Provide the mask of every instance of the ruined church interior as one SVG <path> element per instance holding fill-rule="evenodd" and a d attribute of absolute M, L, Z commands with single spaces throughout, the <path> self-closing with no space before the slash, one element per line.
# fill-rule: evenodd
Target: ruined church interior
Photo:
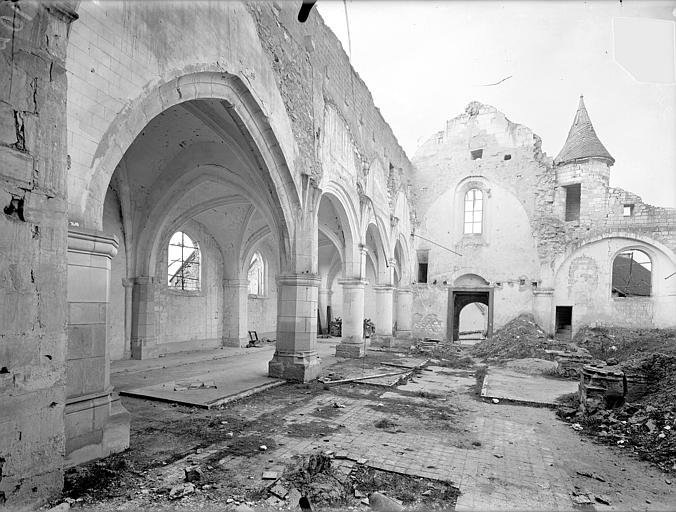
<path fill-rule="evenodd" d="M 327 26 L 314 2 L 233 2 L 47 1 L 13 0 L 0 3 L 0 281 L 0 510 L 304 510 L 571 510 L 582 505 L 594 510 L 667 510 L 675 505 L 676 443 L 676 208 L 649 204 L 614 178 L 616 148 L 603 141 L 615 121 L 600 115 L 605 97 L 587 94 L 560 98 L 568 117 L 551 117 L 564 135 L 555 154 L 547 155 L 537 129 L 513 121 L 500 108 L 471 98 L 432 133 L 422 133 L 415 153 L 406 152 L 351 60 L 351 49 Z"/>

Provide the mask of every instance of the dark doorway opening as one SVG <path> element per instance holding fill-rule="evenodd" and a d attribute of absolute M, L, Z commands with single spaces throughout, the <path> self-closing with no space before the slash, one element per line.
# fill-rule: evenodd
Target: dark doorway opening
<path fill-rule="evenodd" d="M 560 339 L 570 340 L 572 336 L 572 306 L 556 306 L 556 314 L 555 319 L 556 323 L 555 336 Z"/>
<path fill-rule="evenodd" d="M 449 288 L 449 296 L 447 318 L 447 339 L 455 342 L 460 340 L 459 329 L 460 331 L 460 313 L 464 307 L 475 302 L 487 306 L 486 337 L 492 336 L 493 320 L 493 289 L 488 287 L 478 287 L 476 288 Z"/>

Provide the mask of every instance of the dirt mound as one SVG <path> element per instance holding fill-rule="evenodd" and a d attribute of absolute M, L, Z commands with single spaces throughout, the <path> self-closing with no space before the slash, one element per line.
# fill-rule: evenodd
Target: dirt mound
<path fill-rule="evenodd" d="M 532 315 L 528 314 L 523 314 L 509 322 L 499 330 L 494 333 L 492 337 L 473 346 L 471 350 L 473 356 L 501 360 L 531 358 L 546 358 L 547 338 L 544 331 L 537 326 Z"/>
<path fill-rule="evenodd" d="M 583 432 L 595 437 L 602 442 L 627 448 L 643 459 L 654 463 L 664 471 L 676 473 L 676 394 L 676 355 L 667 355 L 657 353 L 642 357 L 634 357 L 620 366 L 627 371 L 642 372 L 648 379 L 647 393 L 632 403 L 627 403 L 617 409 L 601 410 L 585 416 L 577 409 L 576 398 L 571 397 L 571 401 L 558 409 L 558 415 L 581 426 Z"/>
<path fill-rule="evenodd" d="M 616 327 L 583 327 L 576 334 L 573 341 L 579 346 L 587 349 L 594 357 L 605 360 L 613 358 L 619 361 L 624 361 L 636 356 L 641 356 L 652 353 L 676 354 L 676 329 L 635 329 Z"/>

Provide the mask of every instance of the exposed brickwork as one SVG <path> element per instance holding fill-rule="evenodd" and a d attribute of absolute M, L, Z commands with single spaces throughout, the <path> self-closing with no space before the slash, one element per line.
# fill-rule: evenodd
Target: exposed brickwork
<path fill-rule="evenodd" d="M 276 79 L 302 155 L 303 172 L 310 174 L 318 181 L 321 175 L 320 163 L 317 154 L 320 133 L 326 104 L 331 104 L 347 124 L 361 156 L 368 163 L 378 156 L 392 165 L 391 179 L 393 188 L 402 181 L 401 170 L 407 176 L 411 169 L 409 160 L 373 101 L 372 96 L 366 85 L 350 65 L 349 60 L 338 39 L 326 26 L 320 16 L 313 13 L 305 23 L 297 23 L 297 6 L 280 2 L 258 2 L 247 5 L 256 22 L 262 44 L 269 57 L 276 75 Z"/>

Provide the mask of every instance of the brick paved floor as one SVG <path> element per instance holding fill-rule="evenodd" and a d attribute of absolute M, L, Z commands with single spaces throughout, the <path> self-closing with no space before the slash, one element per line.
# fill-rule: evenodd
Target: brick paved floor
<path fill-rule="evenodd" d="M 455 510 L 574 510 L 571 492 L 575 486 L 597 486 L 592 490 L 612 495 L 613 507 L 596 504 L 596 510 L 646 510 L 669 510 L 669 504 L 657 502 L 654 497 L 659 488 L 659 474 L 643 463 L 627 463 L 627 473 L 620 473 L 619 459 L 608 447 L 592 444 L 557 419 L 551 409 L 479 401 L 470 393 L 471 371 L 439 369 L 454 378 L 443 381 L 443 390 L 434 387 L 440 381 L 438 372 L 424 372 L 416 378 L 417 389 L 431 393 L 443 391 L 443 398 L 431 398 L 394 388 L 383 388 L 373 397 L 366 394 L 378 388 L 358 386 L 347 396 L 331 393 L 321 394 L 286 413 L 280 421 L 286 428 L 296 424 L 326 425 L 327 435 L 296 437 L 287 433 L 272 436 L 278 446 L 260 457 L 260 465 L 266 469 L 282 471 L 285 464 L 292 463 L 295 455 L 321 451 L 346 452 L 350 460 L 366 459 L 369 466 L 379 469 L 447 481 L 459 487 L 461 492 Z M 181 478 L 180 468 L 185 467 L 188 458 L 197 463 L 228 444 L 223 443 L 165 467 L 158 475 L 164 481 Z M 655 486 L 636 490 L 644 495 L 635 497 L 630 505 L 624 485 L 619 484 L 620 477 L 627 483 L 645 472 L 656 475 Z M 585 469 L 591 463 L 613 475 L 606 483 L 582 481 L 575 473 L 576 468 Z M 345 405 L 328 418 L 316 412 L 335 402 Z M 235 468 L 247 463 L 240 457 L 228 456 L 221 461 L 222 465 Z M 375 423 L 387 419 L 395 424 L 387 428 L 377 428 Z M 651 505 L 639 506 L 648 496 L 652 497 Z M 448 382 L 457 382 L 456 389 L 448 389 Z"/>

